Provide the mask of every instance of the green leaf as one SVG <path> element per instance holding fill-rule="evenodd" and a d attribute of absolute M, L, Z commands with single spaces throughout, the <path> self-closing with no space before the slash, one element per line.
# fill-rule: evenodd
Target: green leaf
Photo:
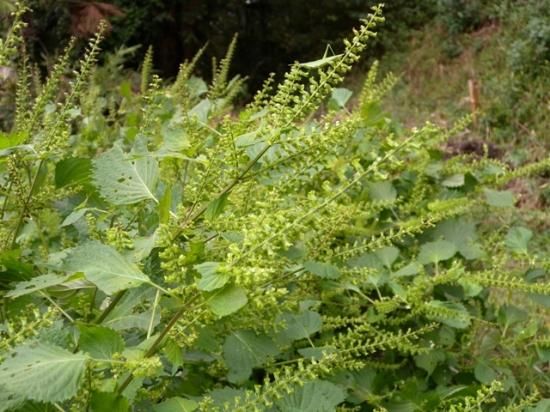
<path fill-rule="evenodd" d="M 228 275 L 223 273 L 219 273 L 218 270 L 220 266 L 220 262 L 205 262 L 194 266 L 195 269 L 200 273 L 202 277 L 199 281 L 197 286 L 199 290 L 208 291 L 212 291 L 221 288 L 226 284 L 229 279 Z"/>
<path fill-rule="evenodd" d="M 484 189 L 486 200 L 489 205 L 496 207 L 506 208 L 507 207 L 514 207 L 514 194 L 510 191 L 498 191 L 490 189 Z"/>
<path fill-rule="evenodd" d="M 27 399 L 46 402 L 54 402 L 66 400 L 76 395 L 83 374 L 85 370 L 88 357 L 81 353 L 72 353 L 64 349 L 45 343 L 29 344 L 15 348 L 0 366 L 0 381 L 8 392 Z"/>
<path fill-rule="evenodd" d="M 81 272 L 102 291 L 109 295 L 122 290 L 139 286 L 144 283 L 150 283 L 149 278 L 144 274 L 140 270 L 137 266 L 125 260 L 116 250 L 109 246 L 108 246 L 95 241 L 89 242 L 71 250 L 69 256 L 65 261 L 63 267 L 66 272 Z"/>
<path fill-rule="evenodd" d="M 444 352 L 439 350 L 433 350 L 427 353 L 423 353 L 415 356 L 414 359 L 416 366 L 426 371 L 430 375 L 433 373 L 437 365 L 445 361 L 446 357 Z"/>
<path fill-rule="evenodd" d="M 367 185 L 370 198 L 375 201 L 394 201 L 397 197 L 397 192 L 392 183 L 388 181 L 383 181 L 379 182 L 369 183 Z"/>
<path fill-rule="evenodd" d="M 277 318 L 277 322 L 282 321 L 285 325 L 285 329 L 278 334 L 284 339 L 291 341 L 307 338 L 313 334 L 320 331 L 322 326 L 322 319 L 319 313 L 308 310 L 302 312 L 297 314 L 291 313 L 284 313 Z"/>
<path fill-rule="evenodd" d="M 476 243 L 477 238 L 476 225 L 472 222 L 462 218 L 450 219 L 445 221 L 437 225 L 433 232 L 433 238 L 446 240 L 454 244 L 460 254 L 465 258 L 469 260 L 480 258 L 484 254 L 480 245 Z"/>
<path fill-rule="evenodd" d="M 505 245 L 511 250 L 515 252 L 522 253 L 527 252 L 528 244 L 534 233 L 531 230 L 524 227 L 511 227 L 508 232 L 505 239 Z"/>
<path fill-rule="evenodd" d="M 220 317 L 224 317 L 237 311 L 245 305 L 248 301 L 245 289 L 235 286 L 228 286 L 212 295 L 208 301 L 209 306 L 213 313 L 214 313 Z"/>
<path fill-rule="evenodd" d="M 168 399 L 165 401 L 158 404 L 153 407 L 153 412 L 191 412 L 197 409 L 199 405 L 197 402 L 179 397 L 174 397 Z"/>
<path fill-rule="evenodd" d="M 207 123 L 209 114 L 212 107 L 212 102 L 208 99 L 203 99 L 188 112 L 189 117 L 195 117 L 199 122 L 203 123 Z"/>
<path fill-rule="evenodd" d="M 122 396 L 116 393 L 108 392 L 93 392 L 91 399 L 91 412 L 128 412 L 130 409 L 128 400 Z"/>
<path fill-rule="evenodd" d="M 418 256 L 418 261 L 423 264 L 436 263 L 442 261 L 447 260 L 453 257 L 457 251 L 456 245 L 444 240 L 440 240 L 432 242 L 428 242 L 422 245 L 421 244 L 420 252 Z"/>
<path fill-rule="evenodd" d="M 84 352 L 90 354 L 93 358 L 100 359 L 111 359 L 114 353 L 122 353 L 125 346 L 122 337 L 115 331 L 109 328 L 101 326 L 81 325 L 78 326 L 80 334 L 79 343 L 79 348 Z"/>
<path fill-rule="evenodd" d="M 94 160 L 94 181 L 101 194 L 106 200 L 115 205 L 127 205 L 137 203 L 144 200 L 154 200 L 157 204 L 158 201 L 153 193 L 159 176 L 158 165 L 153 157 L 146 155 L 140 155 L 139 157 L 133 158 L 122 151 L 120 147 L 116 146 Z"/>
<path fill-rule="evenodd" d="M 8 297 L 15 298 L 36 292 L 37 291 L 45 289 L 49 287 L 58 285 L 64 282 L 67 278 L 67 276 L 61 276 L 53 274 L 44 274 L 46 275 L 41 275 L 31 279 L 32 280 L 17 283 L 15 289 L 10 291 L 5 295 Z"/>
<path fill-rule="evenodd" d="M 233 383 L 241 383 L 248 379 L 254 367 L 258 367 L 264 364 L 268 358 L 272 357 L 278 354 L 278 350 L 274 343 L 269 337 L 261 335 L 257 335 L 252 331 L 246 331 L 242 330 L 233 333 L 226 338 L 223 347 L 223 356 L 225 363 L 229 370 L 228 376 L 228 380 Z"/>
<path fill-rule="evenodd" d="M 80 208 L 82 209 L 75 210 L 68 215 L 63 221 L 61 224 L 61 227 L 65 227 L 71 225 L 75 223 L 83 217 L 89 210 L 94 210 L 91 208 Z"/>
<path fill-rule="evenodd" d="M 374 252 L 379 259 L 387 269 L 391 269 L 392 264 L 393 264 L 399 255 L 399 249 L 393 246 L 388 246 L 377 250 Z"/>
<path fill-rule="evenodd" d="M 304 263 L 304 268 L 309 272 L 321 278 L 328 279 L 337 279 L 340 275 L 339 268 L 331 264 L 313 261 L 309 261 Z"/>
<path fill-rule="evenodd" d="M 331 100 L 340 108 L 344 108 L 346 104 L 349 100 L 353 94 L 352 91 L 346 88 L 333 88 L 331 96 Z"/>
<path fill-rule="evenodd" d="M 418 274 L 422 268 L 422 265 L 417 262 L 411 262 L 398 270 L 398 271 L 392 273 L 392 277 L 403 277 L 412 276 Z"/>
<path fill-rule="evenodd" d="M 279 411 L 284 412 L 335 412 L 336 406 L 343 402 L 346 398 L 346 392 L 338 386 L 330 382 L 321 380 L 315 380 L 298 387 L 291 393 L 276 402 Z"/>
<path fill-rule="evenodd" d="M 441 184 L 446 187 L 452 188 L 459 187 L 463 186 L 465 181 L 464 176 L 464 174 L 456 174 L 451 176 L 450 176 L 443 180 Z"/>
<path fill-rule="evenodd" d="M 139 309 L 143 306 L 145 302 L 152 300 L 155 294 L 155 290 L 149 287 L 145 286 L 133 289 L 126 292 L 124 296 L 111 312 L 110 312 L 101 324 L 115 330 L 124 330 L 136 328 L 138 329 L 147 330 L 151 319 L 151 309 L 139 313 Z M 160 315 L 158 309 L 153 320 L 153 326 L 156 326 L 160 320 Z"/>
<path fill-rule="evenodd" d="M 224 193 L 223 195 L 214 200 L 209 203 L 205 212 L 205 218 L 208 220 L 213 220 L 222 213 L 224 208 L 227 203 L 228 193 Z"/>
<path fill-rule="evenodd" d="M 92 175 L 92 160 L 85 158 L 68 158 L 58 162 L 55 167 L 55 184 L 58 189 L 69 185 L 79 185 L 89 183 Z"/>
<path fill-rule="evenodd" d="M 172 203 L 172 190 L 171 186 L 165 188 L 165 190 L 158 207 L 159 215 L 159 219 L 160 223 L 165 224 L 169 222 Z"/>
<path fill-rule="evenodd" d="M 494 380 L 498 379 L 498 372 L 483 361 L 479 361 L 476 365 L 474 371 L 475 376 L 478 381 L 484 384 L 491 384 Z"/>

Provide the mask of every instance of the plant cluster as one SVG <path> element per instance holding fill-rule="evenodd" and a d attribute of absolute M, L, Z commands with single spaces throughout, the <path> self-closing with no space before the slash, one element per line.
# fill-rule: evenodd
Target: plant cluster
<path fill-rule="evenodd" d="M 380 100 L 397 80 L 392 76 L 378 81 L 375 63 L 353 108 L 341 83 L 375 34 L 374 29 L 383 19 L 378 5 L 344 44 L 344 51 L 315 61 L 294 64 L 278 86 L 270 78 L 249 105 L 236 114 L 230 106 L 244 79 L 227 75 L 237 39 L 214 69 L 211 85 L 192 75 L 199 56 L 182 64 L 176 81 L 169 85 L 152 72 L 152 50 L 146 54 L 139 88 L 123 82 L 117 91 L 108 93 L 95 82 L 104 71 L 95 67 L 102 36 L 101 31 L 93 38 L 77 69 L 69 72 L 71 42 L 45 81 L 40 80 L 25 56 L 16 13 L 15 29 L 0 49 L 0 56 L 18 69 L 14 127 L 0 134 L 1 278 L 0 411 L 359 411 L 406 411 L 543 410 L 548 406 L 550 346 L 548 334 L 549 256 L 532 247 L 539 235 L 521 224 L 508 183 L 550 170 L 550 158 L 512 170 L 506 164 L 484 157 L 444 158 L 440 144 L 469 124 L 466 118 L 448 131 L 430 124 L 406 131 L 381 111 Z"/>

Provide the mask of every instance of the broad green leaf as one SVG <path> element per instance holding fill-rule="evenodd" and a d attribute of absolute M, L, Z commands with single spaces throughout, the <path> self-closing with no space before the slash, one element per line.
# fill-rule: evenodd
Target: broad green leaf
<path fill-rule="evenodd" d="M 332 90 L 331 99 L 340 108 L 344 108 L 346 104 L 349 100 L 353 94 L 352 91 L 346 88 L 335 88 Z"/>
<path fill-rule="evenodd" d="M 126 292 L 122 299 L 108 315 L 101 324 L 115 330 L 124 330 L 136 328 L 138 329 L 147 330 L 151 319 L 151 310 L 143 311 L 139 309 L 148 301 L 152 301 L 155 294 L 155 290 L 149 287 L 143 286 L 138 288 L 132 289 Z M 153 326 L 156 326 L 160 320 L 160 315 L 157 309 L 153 322 Z"/>
<path fill-rule="evenodd" d="M 505 208 L 506 207 L 514 207 L 514 194 L 510 191 L 498 191 L 490 189 L 484 189 L 484 191 L 487 203 L 492 206 Z"/>
<path fill-rule="evenodd" d="M 490 366 L 484 361 L 479 361 L 476 365 L 474 371 L 475 376 L 478 381 L 484 384 L 489 384 L 498 378 L 498 372 Z"/>
<path fill-rule="evenodd" d="M 79 342 L 79 349 L 89 354 L 96 359 L 111 359 L 114 353 L 122 353 L 125 346 L 122 337 L 115 331 L 106 327 L 91 325 L 79 325 L 78 328 L 80 333 Z"/>
<path fill-rule="evenodd" d="M 29 344 L 15 348 L 0 366 L 0 381 L 7 391 L 23 398 L 46 402 L 54 402 L 66 400 L 76 395 L 88 358 L 84 353 L 72 353 L 64 349 L 46 343 L 37 343 Z"/>
<path fill-rule="evenodd" d="M 115 205 L 125 205 L 137 203 L 144 200 L 152 200 L 158 203 L 158 201 L 153 193 L 159 176 L 158 166 L 154 158 L 146 154 L 142 154 L 138 157 L 134 158 L 130 155 L 125 154 L 120 147 L 116 146 L 94 160 L 94 181 L 100 193 L 106 200 Z"/>
<path fill-rule="evenodd" d="M 375 201 L 394 201 L 397 197 L 397 192 L 391 182 L 387 181 L 382 181 L 380 182 L 374 182 L 368 183 L 368 190 L 370 198 Z"/>
<path fill-rule="evenodd" d="M 70 251 L 70 253 L 63 266 L 65 271 L 72 272 L 81 272 L 93 283 L 106 294 L 110 295 L 121 290 L 137 287 L 144 283 L 150 283 L 149 278 L 135 265 L 125 260 L 116 250 L 109 246 L 94 241 L 82 245 Z"/>
<path fill-rule="evenodd" d="M 17 283 L 15 289 L 9 291 L 5 296 L 15 298 L 25 295 L 33 293 L 37 291 L 45 289 L 49 287 L 58 285 L 64 282 L 67 278 L 67 276 L 61 276 L 53 274 L 46 274 L 35 277 L 30 280 Z"/>
<path fill-rule="evenodd" d="M 391 269 L 392 264 L 393 264 L 399 255 L 399 249 L 393 246 L 388 246 L 377 250 L 374 252 L 376 255 L 387 269 Z"/>
<path fill-rule="evenodd" d="M 212 102 L 208 99 L 204 99 L 195 106 L 188 113 L 190 117 L 195 117 L 199 122 L 203 123 L 207 123 L 209 114 L 212 107 Z"/>
<path fill-rule="evenodd" d="M 228 274 L 222 273 L 218 271 L 220 264 L 219 262 L 204 262 L 193 267 L 201 274 L 201 278 L 199 281 L 197 286 L 199 290 L 208 291 L 212 291 L 218 289 L 222 287 L 226 284 L 229 279 Z"/>
<path fill-rule="evenodd" d="M 346 392 L 338 386 L 330 382 L 321 380 L 314 380 L 300 387 L 295 388 L 293 392 L 286 396 L 276 402 L 279 412 L 334 412 L 337 406 L 345 400 L 347 396 Z"/>
<path fill-rule="evenodd" d="M 0 149 L 5 149 L 16 146 L 20 145 L 25 142 L 29 134 L 24 132 L 20 132 L 8 133 L 0 132 Z"/>
<path fill-rule="evenodd" d="M 420 263 L 416 262 L 412 262 L 397 270 L 397 271 L 392 273 L 391 277 L 403 277 L 412 276 L 417 274 L 422 270 L 422 266 Z"/>
<path fill-rule="evenodd" d="M 313 261 L 309 261 L 304 264 L 304 268 L 309 272 L 321 278 L 328 279 L 336 279 L 340 276 L 340 272 L 338 268 L 332 264 L 320 262 Z"/>
<path fill-rule="evenodd" d="M 285 329 L 279 334 L 281 338 L 291 341 L 307 338 L 313 334 L 320 331 L 322 326 L 322 319 L 319 313 L 308 310 L 306 310 L 298 314 L 290 313 L 284 313 L 278 317 L 277 322 L 282 321 L 285 325 Z"/>
<path fill-rule="evenodd" d="M 8 392 L 2 384 L 0 384 L 0 412 L 4 412 L 10 410 L 14 410 L 22 404 L 26 400 L 22 397 Z M 0 369 L 1 371 L 1 364 Z"/>
<path fill-rule="evenodd" d="M 446 187 L 454 188 L 463 186 L 465 181 L 464 176 L 464 174 L 457 174 L 450 176 L 443 180 L 441 184 Z"/>
<path fill-rule="evenodd" d="M 225 206 L 227 202 L 228 193 L 224 193 L 224 194 L 209 203 L 206 210 L 204 215 L 207 220 L 213 220 L 222 213 Z"/>
<path fill-rule="evenodd" d="M 436 263 L 442 261 L 447 260 L 453 257 L 457 251 L 457 249 L 454 244 L 444 240 L 440 240 L 432 242 L 428 242 L 422 245 L 421 244 L 420 252 L 418 256 L 418 261 L 423 264 Z"/>
<path fill-rule="evenodd" d="M 68 215 L 63 221 L 61 224 L 61 227 L 65 227 L 71 225 L 75 223 L 83 217 L 89 210 L 94 210 L 91 208 L 80 208 L 82 209 L 75 210 Z"/>
<path fill-rule="evenodd" d="M 186 399 L 179 397 L 174 397 L 166 400 L 154 406 L 153 409 L 154 412 L 191 412 L 197 409 L 199 405 L 196 401 Z"/>
<path fill-rule="evenodd" d="M 442 239 L 450 242 L 454 244 L 460 254 L 465 258 L 470 260 L 479 258 L 484 255 L 481 246 L 475 241 L 477 240 L 476 225 L 472 222 L 462 218 L 449 219 L 437 225 L 432 234 L 434 239 Z"/>
<path fill-rule="evenodd" d="M 430 375 L 433 373 L 438 364 L 442 363 L 446 359 L 444 351 L 439 350 L 433 350 L 426 353 L 419 354 L 414 357 L 415 364 L 420 368 L 424 370 Z"/>
<path fill-rule="evenodd" d="M 243 331 L 236 331 L 227 337 L 223 346 L 223 356 L 225 363 L 229 370 L 228 376 L 228 380 L 233 383 L 241 383 L 248 379 L 254 367 L 258 367 L 264 364 L 268 358 L 272 357 L 278 354 L 277 348 L 271 339 L 266 336 L 257 335 L 252 331 Z"/>
<path fill-rule="evenodd" d="M 87 184 L 90 180 L 92 175 L 92 160 L 85 158 L 68 158 L 58 162 L 55 167 L 55 185 L 59 188 L 71 185 Z"/>
<path fill-rule="evenodd" d="M 515 252 L 523 253 L 527 252 L 528 244 L 534 233 L 529 229 L 522 227 L 511 227 L 508 232 L 505 239 L 505 245 L 511 250 Z"/>
<path fill-rule="evenodd" d="M 226 316 L 237 311 L 245 305 L 248 301 L 246 292 L 243 288 L 235 286 L 228 286 L 221 290 L 214 292 L 208 301 L 209 306 L 213 313 L 214 313 L 220 317 Z"/>
<path fill-rule="evenodd" d="M 93 392 L 91 399 L 91 412 L 128 412 L 130 408 L 128 400 L 122 396 L 116 393 L 110 392 Z"/>

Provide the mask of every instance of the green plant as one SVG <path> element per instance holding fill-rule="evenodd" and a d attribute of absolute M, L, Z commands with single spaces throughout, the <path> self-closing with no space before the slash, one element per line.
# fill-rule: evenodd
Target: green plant
<path fill-rule="evenodd" d="M 143 66 L 140 88 L 123 85 L 107 106 L 95 104 L 106 91 L 95 87 L 94 67 L 102 34 L 97 34 L 64 93 L 69 49 L 37 90 L 29 87 L 30 68 L 20 64 L 14 127 L 1 135 L 1 244 L 2 294 L 0 364 L 0 410 L 143 411 L 212 411 L 459 410 L 533 405 L 549 393 L 547 321 L 543 306 L 548 304 L 548 256 L 532 248 L 539 235 L 519 223 L 512 193 L 501 189 L 511 179 L 525 179 L 550 169 L 550 157 L 515 170 L 489 158 L 458 157 L 444 161 L 439 145 L 467 125 L 468 118 L 446 131 L 430 124 L 405 132 L 380 109 L 380 98 L 396 80 L 378 81 L 374 65 L 360 94 L 357 110 L 341 111 L 348 101 L 334 92 L 371 39 L 382 16 L 378 5 L 339 53 L 306 63 L 295 63 L 278 87 L 269 79 L 254 101 L 237 114 L 228 109 L 241 79 L 227 80 L 234 43 L 215 71 L 212 86 L 190 75 L 197 59 L 183 64 L 175 84 L 165 84 L 152 72 L 150 52 Z M 331 94 L 339 105 L 321 116 L 317 109 Z M 496 222 L 483 223 L 494 211 Z"/>

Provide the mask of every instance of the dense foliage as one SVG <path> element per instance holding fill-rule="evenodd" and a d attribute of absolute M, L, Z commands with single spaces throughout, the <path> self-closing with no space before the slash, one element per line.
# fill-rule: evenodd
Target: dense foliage
<path fill-rule="evenodd" d="M 409 411 L 546 410 L 550 402 L 548 317 L 550 257 L 538 245 L 541 235 L 524 226 L 507 183 L 550 170 L 550 157 L 515 169 L 486 155 L 445 158 L 440 145 L 468 125 L 468 118 L 446 131 L 431 124 L 407 131 L 380 109 L 380 100 L 397 80 L 391 75 L 379 81 L 375 63 L 354 103 L 341 82 L 375 34 L 373 30 L 382 19 L 379 5 L 345 43 L 343 51 L 312 62 L 294 64 L 280 85 L 268 80 L 253 102 L 236 114 L 230 104 L 244 81 L 227 76 L 237 40 L 215 68 L 211 85 L 192 75 L 198 57 L 181 65 L 176 82 L 167 84 L 152 72 L 153 51 L 147 52 L 138 88 L 129 79 L 114 89 L 103 86 L 110 71 L 95 67 L 102 35 L 96 35 L 76 70 L 71 72 L 70 45 L 44 82 L 27 59 L 21 39 L 21 10 L 9 35 L 0 45 L 0 64 L 17 68 L 18 77 L 13 126 L 0 135 L 1 243 L 0 410 L 18 411 L 328 411 L 367 410 Z"/>

